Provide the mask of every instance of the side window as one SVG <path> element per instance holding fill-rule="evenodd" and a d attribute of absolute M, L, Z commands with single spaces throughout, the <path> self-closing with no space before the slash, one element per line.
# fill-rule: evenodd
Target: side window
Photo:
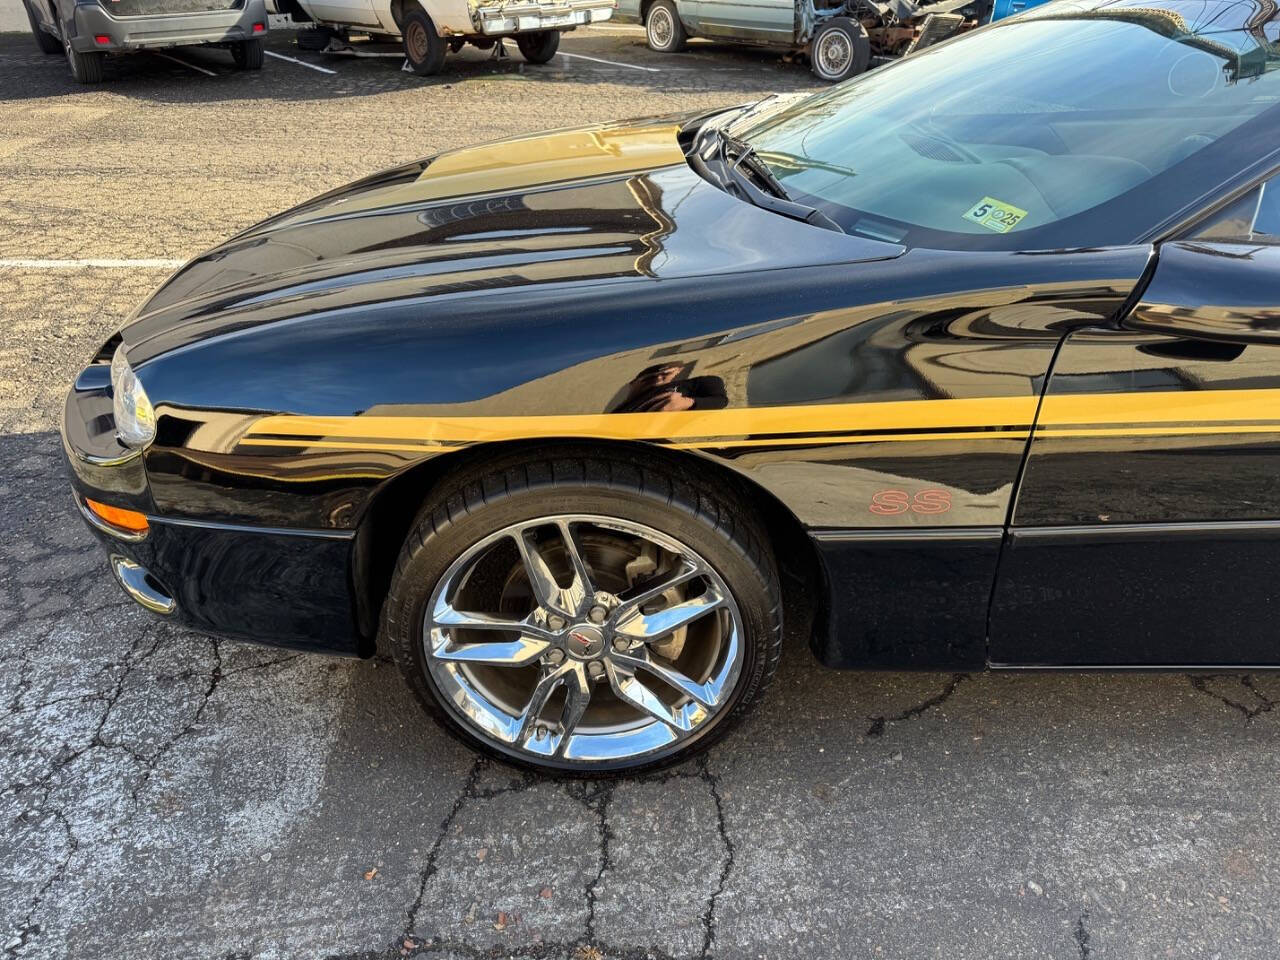
<path fill-rule="evenodd" d="M 1229 241 L 1243 241 L 1280 244 L 1280 175 L 1254 188 L 1191 229 L 1185 239 Z"/>

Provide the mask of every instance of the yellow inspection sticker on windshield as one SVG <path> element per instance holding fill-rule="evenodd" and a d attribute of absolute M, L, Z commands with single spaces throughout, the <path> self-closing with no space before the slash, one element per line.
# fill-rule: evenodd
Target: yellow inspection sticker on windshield
<path fill-rule="evenodd" d="M 964 214 L 964 218 L 970 220 L 996 232 L 1005 233 L 1009 231 L 1027 216 L 1027 211 L 990 197 L 983 197 L 981 201 Z"/>

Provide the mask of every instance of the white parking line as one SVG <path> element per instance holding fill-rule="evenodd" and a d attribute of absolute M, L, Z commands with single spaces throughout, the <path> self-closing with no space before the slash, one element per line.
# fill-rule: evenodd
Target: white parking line
<path fill-rule="evenodd" d="M 637 70 L 647 72 L 661 72 L 660 68 L 654 68 L 612 61 L 579 54 L 568 53 L 560 51 L 558 55 L 565 57 L 581 59 L 603 64 Z"/>
<path fill-rule="evenodd" d="M 191 63 L 163 52 L 153 51 L 155 55 L 209 76 L 220 76 L 217 72 L 205 68 Z"/>
<path fill-rule="evenodd" d="M 327 74 L 336 74 L 337 71 L 309 63 L 295 58 L 269 51 L 263 51 L 267 56 L 301 65 L 310 69 Z"/>
<path fill-rule="evenodd" d="M 9 267 L 28 269 L 76 269 L 89 267 L 106 268 L 134 268 L 173 269 L 182 265 L 186 261 L 170 259 L 8 259 L 0 258 L 0 268 Z"/>

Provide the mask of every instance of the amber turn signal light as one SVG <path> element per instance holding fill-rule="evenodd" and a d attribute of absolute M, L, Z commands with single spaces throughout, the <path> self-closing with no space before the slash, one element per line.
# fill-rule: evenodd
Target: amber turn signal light
<path fill-rule="evenodd" d="M 133 534 L 141 534 L 148 531 L 149 525 L 146 517 L 143 513 L 109 505 L 85 497 L 86 506 L 95 516 L 108 526 Z"/>

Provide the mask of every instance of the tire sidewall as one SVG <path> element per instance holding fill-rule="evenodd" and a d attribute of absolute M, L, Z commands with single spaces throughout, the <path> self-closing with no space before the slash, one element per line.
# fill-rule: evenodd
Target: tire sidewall
<path fill-rule="evenodd" d="M 47 31 L 43 26 L 38 15 L 32 6 L 30 0 L 22 0 L 37 47 L 44 54 L 56 53 L 61 46 L 61 40 Z"/>
<path fill-rule="evenodd" d="M 559 32 L 552 30 L 540 31 L 535 34 L 516 35 L 516 44 L 522 55 L 529 63 L 543 64 L 549 61 L 557 53 L 559 42 Z"/>
<path fill-rule="evenodd" d="M 678 13 L 671 4 L 663 2 L 656 2 L 650 8 L 646 16 L 645 23 L 646 41 L 649 47 L 655 51 L 667 53 L 674 52 L 680 45 L 680 32 L 682 28 L 678 17 Z M 665 45 L 655 42 L 651 27 L 653 21 L 656 16 L 664 16 L 668 18 L 671 24 L 670 39 Z"/>
<path fill-rule="evenodd" d="M 767 574 L 722 530 L 701 519 L 687 507 L 671 506 L 639 491 L 561 482 L 552 487 L 530 487 L 445 521 L 418 527 L 404 552 L 384 611 L 386 642 L 413 689 L 433 715 L 470 746 L 505 761 L 550 772 L 597 774 L 620 770 L 633 771 L 679 763 L 694 745 L 709 746 L 728 732 L 739 718 L 740 706 L 758 698 L 767 660 L 766 652 L 780 630 L 777 602 Z M 683 740 L 673 752 L 586 766 L 567 762 L 537 763 L 530 756 L 482 739 L 467 726 L 440 692 L 430 674 L 424 642 L 424 619 L 427 605 L 440 579 L 460 556 L 481 539 L 512 524 L 558 514 L 613 516 L 650 527 L 677 538 L 713 567 L 731 591 L 741 617 L 743 658 L 738 678 L 727 702 L 696 737 Z"/>
<path fill-rule="evenodd" d="M 64 50 L 73 79 L 82 84 L 90 84 L 99 82 L 102 78 L 102 64 L 103 54 L 95 52 L 81 54 L 73 49 L 69 38 L 64 38 L 63 42 Z"/>
<path fill-rule="evenodd" d="M 402 28 L 403 34 L 403 44 L 405 55 L 415 73 L 423 76 L 434 75 L 441 69 L 448 48 L 444 40 L 439 36 L 429 16 L 419 8 L 407 14 Z M 425 31 L 427 47 L 426 56 L 421 60 L 415 60 L 410 52 L 410 31 L 418 28 Z"/>
<path fill-rule="evenodd" d="M 869 42 L 861 25 L 843 18 L 838 18 L 824 24 L 817 32 L 812 41 L 811 63 L 813 73 L 825 82 L 838 83 L 865 72 L 868 65 L 868 58 L 864 53 L 869 54 Z M 820 68 L 819 47 L 830 35 L 837 32 L 843 35 L 850 51 L 849 63 L 843 71 L 835 75 L 828 74 Z M 866 51 L 862 50 L 863 45 L 867 47 Z"/>

